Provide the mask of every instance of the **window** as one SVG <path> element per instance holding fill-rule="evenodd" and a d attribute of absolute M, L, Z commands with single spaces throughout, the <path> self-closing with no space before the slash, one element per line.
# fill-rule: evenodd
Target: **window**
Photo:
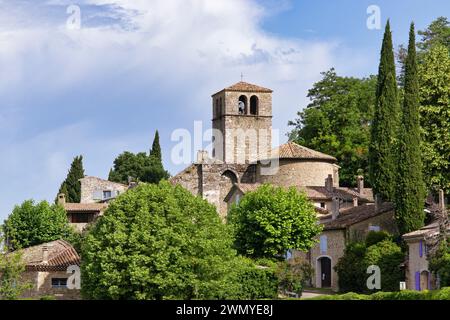
<path fill-rule="evenodd" d="M 327 246 L 328 248 L 327 240 L 327 236 L 321 236 L 320 239 L 320 248 L 321 254 L 326 254 L 327 252 Z"/>
<path fill-rule="evenodd" d="M 253 115 L 258 115 L 259 100 L 257 96 L 252 96 L 250 99 L 250 114 Z"/>
<path fill-rule="evenodd" d="M 369 231 L 373 231 L 378 232 L 381 230 L 380 226 L 375 226 L 371 225 L 370 227 L 369 225 Z"/>
<path fill-rule="evenodd" d="M 67 278 L 53 278 L 51 279 L 52 283 L 52 288 L 59 288 L 59 289 L 63 288 L 67 288 Z"/>
<path fill-rule="evenodd" d="M 108 199 L 112 198 L 112 191 L 108 190 L 107 191 L 103 191 L 103 199 Z"/>
<path fill-rule="evenodd" d="M 94 219 L 94 214 L 90 213 L 85 213 L 79 212 L 81 213 L 72 213 L 71 216 L 71 220 L 70 218 L 71 223 L 89 223 L 93 221 Z"/>
<path fill-rule="evenodd" d="M 323 202 L 321 203 L 320 204 L 320 208 L 326 209 L 324 208 L 326 208 L 326 204 Z"/>

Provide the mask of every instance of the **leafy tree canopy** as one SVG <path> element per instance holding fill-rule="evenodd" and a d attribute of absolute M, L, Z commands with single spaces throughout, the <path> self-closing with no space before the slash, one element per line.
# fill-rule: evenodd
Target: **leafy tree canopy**
<path fill-rule="evenodd" d="M 440 17 L 435 20 L 424 30 L 417 33 L 423 38 L 419 41 L 417 45 L 421 53 L 425 53 L 429 51 L 434 45 L 440 44 L 446 47 L 450 52 L 450 23 L 447 17 Z"/>
<path fill-rule="evenodd" d="M 232 238 L 227 226 L 223 224 L 214 206 L 179 186 L 173 186 L 167 182 L 163 181 L 158 184 L 142 184 L 117 198 L 90 231 L 82 245 L 82 289 L 84 297 L 92 299 L 224 299 L 238 296 L 237 270 L 242 269 L 242 264 L 236 257 L 236 252 L 232 248 Z"/>
<path fill-rule="evenodd" d="M 51 205 L 45 201 L 35 204 L 33 200 L 24 201 L 20 206 L 16 206 L 5 222 L 3 228 L 4 234 L 10 248 L 13 250 L 24 248 L 60 239 L 65 239 L 70 241 L 73 232 L 68 221 L 66 212 L 63 207 L 56 205 Z"/>
<path fill-rule="evenodd" d="M 246 194 L 239 204 L 230 210 L 229 220 L 235 231 L 235 245 L 239 253 L 254 258 L 270 258 L 283 256 L 290 249 L 306 251 L 315 244 L 314 238 L 321 232 L 322 228 L 317 222 L 315 208 L 304 193 L 300 193 L 294 187 L 287 190 L 269 185 L 264 185 L 257 190 Z"/>
<path fill-rule="evenodd" d="M 368 181 L 368 149 L 370 137 L 370 123 L 373 117 L 374 110 L 376 78 L 372 77 L 364 79 L 351 78 L 338 76 L 333 68 L 326 72 L 322 73 L 322 79 L 314 85 L 307 95 L 312 100 L 305 110 L 298 113 L 299 118 L 288 124 L 295 127 L 290 134 L 290 139 L 304 146 L 335 156 L 338 160 L 341 167 L 340 174 L 340 181 L 343 186 L 355 186 L 357 173 L 364 173 Z"/>

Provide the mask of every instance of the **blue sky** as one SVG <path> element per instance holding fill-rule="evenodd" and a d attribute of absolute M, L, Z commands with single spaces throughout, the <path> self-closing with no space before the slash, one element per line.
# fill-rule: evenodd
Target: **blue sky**
<path fill-rule="evenodd" d="M 415 0 L 385 1 L 345 0 L 338 1 L 242 0 L 7 0 L 0 1 L 0 172 L 0 220 L 7 217 L 14 205 L 26 199 L 53 200 L 74 156 L 84 154 L 86 174 L 106 178 L 115 156 L 126 150 L 136 152 L 149 150 L 155 129 L 160 130 L 165 166 L 174 174 L 184 166 L 171 162 L 171 151 L 176 142 L 171 141 L 171 134 L 176 129 L 183 128 L 193 131 L 195 121 L 203 121 L 204 130 L 209 129 L 211 114 L 211 94 L 240 80 L 241 71 L 247 81 L 274 89 L 274 128 L 281 130 L 280 142 L 284 143 L 288 120 L 295 118 L 296 112 L 307 104 L 306 94 L 311 85 L 320 78 L 320 73 L 334 66 L 341 75 L 366 76 L 377 72 L 382 30 L 369 30 L 366 25 L 368 5 L 378 5 L 381 11 L 382 26 L 390 17 L 396 45 L 406 42 L 410 20 L 415 20 L 418 29 L 423 29 L 436 17 L 450 15 L 450 2 L 446 0 L 419 1 Z M 78 5 L 81 13 L 81 29 L 71 31 L 66 27 L 67 7 L 72 4 Z"/>

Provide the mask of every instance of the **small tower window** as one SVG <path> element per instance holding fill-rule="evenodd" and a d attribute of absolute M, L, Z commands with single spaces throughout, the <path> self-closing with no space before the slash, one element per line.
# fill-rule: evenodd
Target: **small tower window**
<path fill-rule="evenodd" d="M 220 112 L 219 99 L 216 99 L 215 104 L 215 111 L 216 117 L 220 116 Z"/>
<path fill-rule="evenodd" d="M 238 110 L 239 114 L 247 114 L 247 97 L 243 95 L 239 97 Z"/>
<path fill-rule="evenodd" d="M 258 115 L 259 101 L 258 97 L 256 96 L 252 96 L 250 100 L 250 114 L 253 115 Z"/>

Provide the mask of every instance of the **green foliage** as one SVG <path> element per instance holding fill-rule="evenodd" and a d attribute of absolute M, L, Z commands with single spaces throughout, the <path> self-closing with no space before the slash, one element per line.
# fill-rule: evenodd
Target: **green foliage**
<path fill-rule="evenodd" d="M 343 257 L 339 259 L 338 263 L 336 264 L 335 269 L 339 277 L 339 287 L 342 292 L 354 292 L 365 293 L 369 292 L 366 283 L 368 277 L 367 268 L 372 265 L 376 265 L 380 267 L 381 273 L 381 291 L 395 291 L 399 290 L 399 282 L 403 279 L 403 274 L 400 266 L 403 261 L 405 256 L 400 247 L 388 238 L 382 240 L 386 235 L 382 233 L 373 233 L 368 236 L 365 243 L 350 243 L 346 248 Z M 366 247 L 366 243 L 371 244 Z"/>
<path fill-rule="evenodd" d="M 450 288 L 442 288 L 444 289 L 433 291 L 416 291 L 408 290 L 397 292 L 378 292 L 371 295 L 358 294 L 352 292 L 341 295 L 321 296 L 309 300 L 372 300 L 376 301 L 383 300 L 393 301 L 398 300 L 415 300 L 413 301 L 422 300 L 450 300 Z"/>
<path fill-rule="evenodd" d="M 163 168 L 161 148 L 159 142 L 159 134 L 157 130 L 156 132 L 152 147 L 149 154 L 143 153 L 134 154 L 130 152 L 125 152 L 118 156 L 114 161 L 114 168 L 110 170 L 109 176 L 109 180 L 115 182 L 126 184 L 128 184 L 130 178 L 138 181 L 156 184 L 165 179 L 169 179 L 169 173 Z"/>
<path fill-rule="evenodd" d="M 430 271 L 434 273 L 439 275 L 440 278 L 441 286 L 450 286 L 450 247 L 448 241 L 442 241 L 439 246 L 435 254 L 430 257 Z"/>
<path fill-rule="evenodd" d="M 237 270 L 235 278 L 231 282 L 236 284 L 234 293 L 230 292 L 227 293 L 228 298 L 243 300 L 268 299 L 276 299 L 278 292 L 278 281 L 274 267 L 260 266 L 256 266 L 251 260 L 243 258 L 239 258 L 242 259 L 241 267 Z"/>
<path fill-rule="evenodd" d="M 92 299 L 223 299 L 234 298 L 241 290 L 235 280 L 243 262 L 236 257 L 236 253 L 232 248 L 232 237 L 228 227 L 222 223 L 214 207 L 200 197 L 194 197 L 191 193 L 179 186 L 173 186 L 167 182 L 162 182 L 157 185 L 142 184 L 117 198 L 110 206 L 90 231 L 82 245 L 82 292 L 84 297 Z"/>
<path fill-rule="evenodd" d="M 70 203 L 79 203 L 81 199 L 81 185 L 79 180 L 85 177 L 83 166 L 83 156 L 79 156 L 74 158 L 67 176 L 65 180 L 61 185 L 60 190 L 59 188 L 58 194 L 64 193 L 66 197 L 66 201 Z"/>
<path fill-rule="evenodd" d="M 365 79 L 350 78 L 338 76 L 333 68 L 327 72 L 321 74 L 324 78 L 315 84 L 308 94 L 311 102 L 304 111 L 298 113 L 298 119 L 288 124 L 295 127 L 290 134 L 290 139 L 304 146 L 335 156 L 338 160 L 341 167 L 340 174 L 340 182 L 342 186 L 355 186 L 357 172 L 361 169 L 368 179 L 368 149 L 370 137 L 370 123 L 373 117 L 375 100 L 376 78 L 372 77 Z"/>
<path fill-rule="evenodd" d="M 385 240 L 377 244 L 368 247 L 365 255 L 364 262 L 366 266 L 375 265 L 379 266 L 381 271 L 381 291 L 395 291 L 399 290 L 399 284 L 404 277 L 400 265 L 403 263 L 405 256 L 400 247 L 396 244 L 389 240 Z"/>
<path fill-rule="evenodd" d="M 375 114 L 371 130 L 371 139 L 369 151 L 370 177 L 370 181 L 374 190 L 374 194 L 380 196 L 383 200 L 390 201 L 394 198 L 394 194 L 396 179 L 396 150 L 399 119 L 400 112 L 399 107 L 394 55 L 393 51 L 392 38 L 389 21 L 388 21 L 385 32 L 382 46 L 376 94 Z"/>
<path fill-rule="evenodd" d="M 21 276 L 25 270 L 25 266 L 21 259 L 22 255 L 20 251 L 9 253 L 8 254 L 0 253 L 0 300 L 15 300 L 19 299 L 22 294 L 27 290 L 32 288 L 31 284 L 27 282 L 22 280 Z"/>
<path fill-rule="evenodd" d="M 367 248 L 371 246 L 379 243 L 385 240 L 392 240 L 392 236 L 387 232 L 383 231 L 371 231 L 367 234 L 365 242 Z"/>
<path fill-rule="evenodd" d="M 398 159 L 397 182 L 395 190 L 395 216 L 400 233 L 403 234 L 419 229 L 424 225 L 425 215 L 423 210 L 425 195 L 425 188 L 422 170 L 421 135 L 419 116 L 419 91 L 414 24 L 411 24 L 407 59 L 405 66 L 405 76 L 404 97 L 402 119 L 400 126 L 398 142 Z"/>
<path fill-rule="evenodd" d="M 439 44 L 445 46 L 450 52 L 450 23 L 446 17 L 439 17 L 431 23 L 426 30 L 417 32 L 422 36 L 421 40 L 417 45 L 420 50 L 421 54 L 428 52 L 432 47 Z"/>
<path fill-rule="evenodd" d="M 68 222 L 66 212 L 63 207 L 56 205 L 51 205 L 45 201 L 35 204 L 33 200 L 24 201 L 20 206 L 16 206 L 5 222 L 3 227 L 4 233 L 9 245 L 10 249 L 14 250 L 28 247 L 60 239 L 71 239 L 73 231 Z"/>
<path fill-rule="evenodd" d="M 314 207 L 305 194 L 298 192 L 294 187 L 287 190 L 269 185 L 263 185 L 259 189 L 244 196 L 239 205 L 232 208 L 229 215 L 229 222 L 233 227 L 235 235 L 235 245 L 239 253 L 250 257 L 257 258 L 263 257 L 272 258 L 276 256 L 280 257 L 284 255 L 288 249 L 306 251 L 315 244 L 314 237 L 320 233 L 322 228 L 317 222 L 317 218 Z"/>
<path fill-rule="evenodd" d="M 449 192 L 450 188 L 450 78 L 450 56 L 449 51 L 445 46 L 439 45 L 434 46 L 424 55 L 423 62 L 419 65 L 420 85 L 420 119 L 423 132 L 423 142 L 422 147 L 424 166 L 424 171 L 425 181 L 429 189 L 442 189 Z"/>
<path fill-rule="evenodd" d="M 366 292 L 367 267 L 364 260 L 366 252 L 366 246 L 362 243 L 351 243 L 345 247 L 344 255 L 338 260 L 335 269 L 339 277 L 338 282 L 341 292 Z"/>
<path fill-rule="evenodd" d="M 309 263 L 302 262 L 297 259 L 292 259 L 288 261 L 279 262 L 277 268 L 276 273 L 278 280 L 279 291 L 284 294 L 289 292 L 290 293 L 295 293 L 300 296 L 307 281 L 310 281 L 312 277 L 313 271 Z"/>

